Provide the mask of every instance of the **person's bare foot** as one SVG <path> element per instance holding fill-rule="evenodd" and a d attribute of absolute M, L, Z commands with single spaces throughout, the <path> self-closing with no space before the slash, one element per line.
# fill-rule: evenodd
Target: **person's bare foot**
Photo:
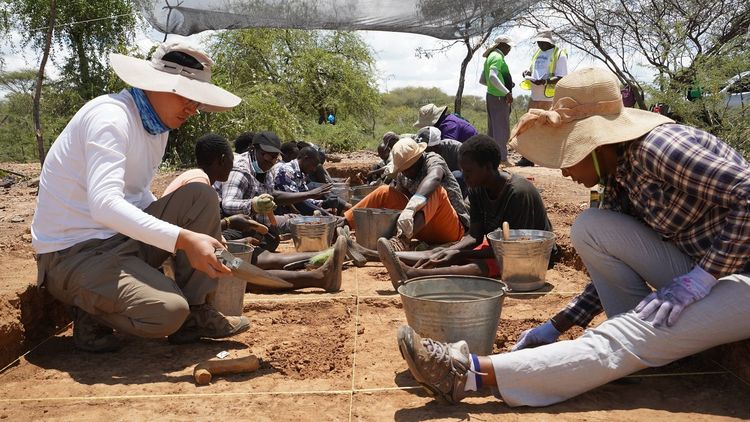
<path fill-rule="evenodd" d="M 330 257 L 323 266 L 315 271 L 320 271 L 323 273 L 322 286 L 327 292 L 336 292 L 341 290 L 342 274 L 342 269 L 347 253 L 347 243 L 345 237 L 338 237 L 334 243 L 333 252 Z"/>
<path fill-rule="evenodd" d="M 380 238 L 377 243 L 378 251 L 381 261 L 387 270 L 391 279 L 392 284 L 395 290 L 401 285 L 409 279 L 406 269 L 397 256 L 391 241 L 386 238 Z"/>

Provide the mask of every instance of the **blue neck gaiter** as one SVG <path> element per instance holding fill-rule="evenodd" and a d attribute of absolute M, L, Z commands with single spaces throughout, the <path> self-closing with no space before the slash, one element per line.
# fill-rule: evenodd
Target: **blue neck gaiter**
<path fill-rule="evenodd" d="M 136 104 L 144 128 L 149 134 L 156 135 L 170 131 L 171 129 L 164 125 L 159 118 L 156 112 L 148 100 L 144 91 L 138 88 L 132 87 L 129 90 Z"/>

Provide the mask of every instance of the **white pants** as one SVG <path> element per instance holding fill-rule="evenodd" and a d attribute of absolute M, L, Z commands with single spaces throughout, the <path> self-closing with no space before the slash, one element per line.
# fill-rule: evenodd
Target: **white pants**
<path fill-rule="evenodd" d="M 664 242 L 650 229 L 633 218 L 614 212 L 592 209 L 583 213 L 576 221 L 571 232 L 572 241 L 592 276 L 609 319 L 594 329 L 590 329 L 577 339 L 510 353 L 491 356 L 500 395 L 509 406 L 544 406 L 562 401 L 647 367 L 660 366 L 721 344 L 737 341 L 750 337 L 750 274 L 737 274 L 721 278 L 707 297 L 687 307 L 673 327 L 654 327 L 650 320 L 641 320 L 631 309 L 651 291 L 646 282 L 655 288 L 665 285 L 674 277 L 688 272 L 693 265 L 690 259 L 668 243 Z"/>

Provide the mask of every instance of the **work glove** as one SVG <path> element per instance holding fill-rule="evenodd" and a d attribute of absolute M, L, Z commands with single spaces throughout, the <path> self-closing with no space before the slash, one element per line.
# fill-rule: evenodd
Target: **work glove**
<path fill-rule="evenodd" d="M 700 267 L 696 265 L 690 272 L 676 278 L 669 284 L 650 294 L 637 305 L 635 309 L 641 319 L 645 319 L 655 313 L 653 324 L 657 327 L 661 326 L 666 322 L 667 326 L 673 326 L 683 310 L 691 304 L 707 296 L 714 285 L 719 281 Z"/>
<path fill-rule="evenodd" d="M 265 193 L 251 199 L 251 205 L 252 209 L 256 214 L 265 215 L 272 212 L 276 207 L 274 199 L 272 195 Z"/>
<path fill-rule="evenodd" d="M 520 335 L 518 340 L 511 350 L 511 351 L 515 351 L 527 348 L 544 345 L 556 342 L 561 334 L 554 326 L 550 319 L 548 321 L 531 329 L 526 330 Z"/>
<path fill-rule="evenodd" d="M 399 216 L 397 222 L 398 232 L 400 237 L 404 237 L 410 240 L 413 236 L 414 222 L 414 216 L 420 209 L 424 207 L 427 201 L 426 197 L 416 194 L 412 196 Z"/>

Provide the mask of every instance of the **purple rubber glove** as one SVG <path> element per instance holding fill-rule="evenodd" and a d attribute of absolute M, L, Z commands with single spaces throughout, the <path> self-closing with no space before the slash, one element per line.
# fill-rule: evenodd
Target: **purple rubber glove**
<path fill-rule="evenodd" d="M 655 313 L 653 324 L 657 327 L 661 326 L 666 322 L 667 326 L 673 326 L 683 310 L 691 304 L 707 296 L 714 285 L 718 283 L 717 279 L 697 265 L 689 273 L 675 278 L 670 284 L 650 294 L 637 305 L 635 309 L 641 319 L 645 319 Z"/>
<path fill-rule="evenodd" d="M 551 321 L 548 321 L 534 328 L 524 331 L 520 336 L 517 342 L 510 351 L 514 351 L 548 344 L 556 342 L 561 334 L 553 325 Z"/>

